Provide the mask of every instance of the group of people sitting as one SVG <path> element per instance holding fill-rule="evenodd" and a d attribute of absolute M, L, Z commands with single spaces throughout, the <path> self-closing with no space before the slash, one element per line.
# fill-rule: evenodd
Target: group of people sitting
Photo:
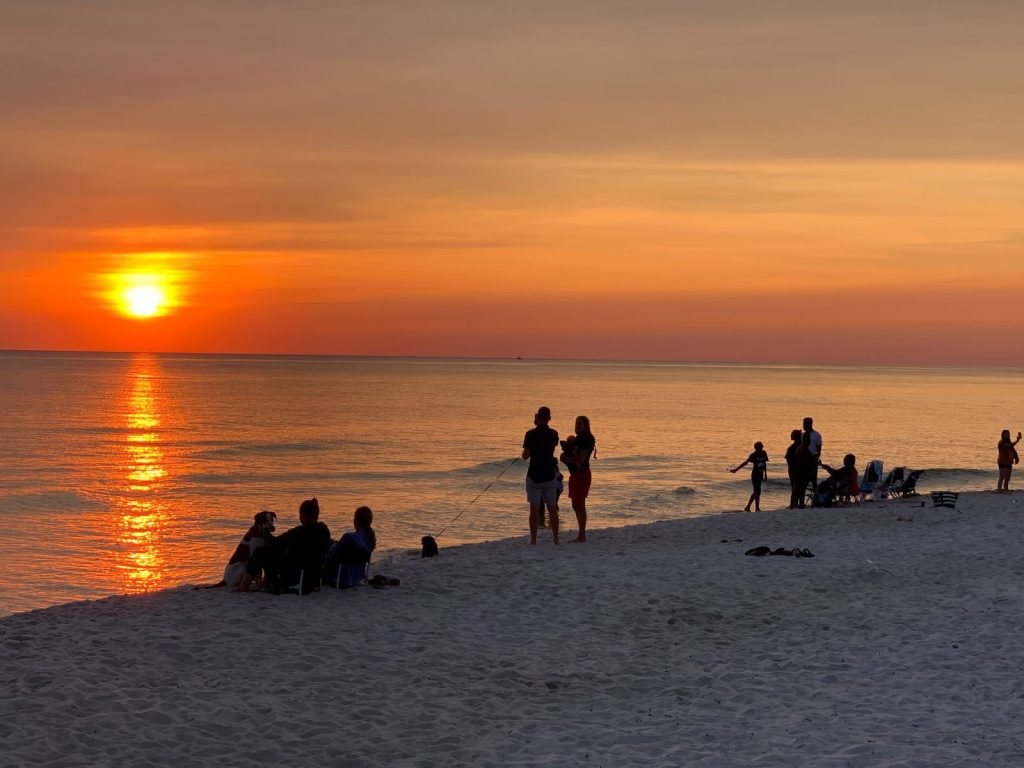
<path fill-rule="evenodd" d="M 317 498 L 303 500 L 299 509 L 300 524 L 278 536 L 274 536 L 276 517 L 275 512 L 263 511 L 254 515 L 254 522 L 236 548 L 225 570 L 223 584 L 235 591 L 244 592 L 256 589 L 274 592 L 296 591 L 305 594 L 317 590 L 322 583 L 341 588 L 353 587 L 365 582 L 369 561 L 377 543 L 372 525 L 373 513 L 369 507 L 361 506 L 354 511 L 353 529 L 334 541 L 327 526 L 320 521 L 320 511 Z"/>

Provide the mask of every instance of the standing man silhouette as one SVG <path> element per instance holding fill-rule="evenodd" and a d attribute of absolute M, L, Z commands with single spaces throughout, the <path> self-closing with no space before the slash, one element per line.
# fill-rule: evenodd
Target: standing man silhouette
<path fill-rule="evenodd" d="M 540 406 L 534 418 L 535 427 L 525 434 L 523 443 L 522 460 L 529 460 L 526 482 L 526 494 L 530 509 L 529 524 L 531 545 L 536 545 L 540 516 L 541 499 L 548 509 L 553 540 L 553 544 L 559 544 L 559 524 L 557 500 L 558 467 L 555 451 L 559 443 L 558 433 L 547 425 L 552 417 L 548 406 Z"/>
<path fill-rule="evenodd" d="M 822 437 L 813 427 L 813 417 L 805 417 L 803 420 L 803 430 L 810 438 L 809 449 L 814 459 L 813 470 L 807 480 L 810 482 L 812 495 L 817 488 L 817 467 L 819 463 L 822 449 Z"/>

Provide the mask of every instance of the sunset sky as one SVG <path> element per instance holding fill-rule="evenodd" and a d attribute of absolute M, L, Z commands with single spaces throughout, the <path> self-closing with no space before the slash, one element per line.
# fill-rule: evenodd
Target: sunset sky
<path fill-rule="evenodd" d="M 0 2 L 0 348 L 345 354 L 391 354 L 810 362 L 1024 365 L 1024 4 L 1015 0 L 605 2 L 601 0 L 490 2 L 296 0 L 63 2 Z"/>

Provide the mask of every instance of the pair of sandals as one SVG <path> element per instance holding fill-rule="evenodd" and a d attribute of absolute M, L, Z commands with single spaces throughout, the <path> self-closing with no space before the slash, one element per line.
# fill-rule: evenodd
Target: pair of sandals
<path fill-rule="evenodd" d="M 768 555 L 777 556 L 791 556 L 799 558 L 811 558 L 815 556 L 810 550 L 803 548 L 795 548 L 790 550 L 780 547 L 773 550 L 769 547 L 765 546 L 759 546 L 746 551 L 744 555 L 759 557 Z"/>
<path fill-rule="evenodd" d="M 380 574 L 378 574 L 369 579 L 367 583 L 372 587 L 379 589 L 383 589 L 387 587 L 395 587 L 400 585 L 400 580 L 396 578 L 390 578 Z"/>

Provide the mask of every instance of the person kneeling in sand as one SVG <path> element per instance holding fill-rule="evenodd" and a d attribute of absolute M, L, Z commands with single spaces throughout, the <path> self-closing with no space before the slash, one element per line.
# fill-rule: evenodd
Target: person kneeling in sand
<path fill-rule="evenodd" d="M 278 591 L 297 585 L 303 595 L 319 588 L 325 555 L 331 542 L 330 532 L 327 526 L 319 521 L 320 510 L 317 499 L 313 498 L 302 502 L 299 509 L 300 525 L 291 529 L 275 539 L 271 544 L 255 551 L 246 566 L 246 575 L 235 591 L 246 592 L 261 572 L 265 575 L 261 586 Z"/>
<path fill-rule="evenodd" d="M 324 580 L 327 584 L 341 588 L 355 587 L 366 582 L 368 565 L 377 542 L 375 533 L 372 527 L 373 513 L 369 507 L 361 506 L 355 510 L 353 521 L 353 531 L 345 533 L 340 539 L 331 546 L 326 555 L 324 566 Z"/>

